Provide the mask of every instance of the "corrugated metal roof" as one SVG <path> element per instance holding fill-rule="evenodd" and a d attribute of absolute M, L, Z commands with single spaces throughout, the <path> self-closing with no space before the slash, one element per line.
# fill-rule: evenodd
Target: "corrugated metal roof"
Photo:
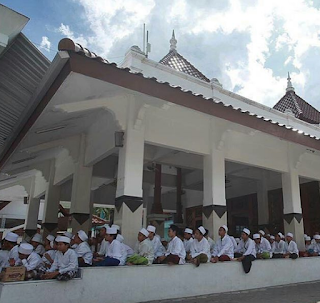
<path fill-rule="evenodd" d="M 28 112 L 32 105 L 31 102 L 32 97 L 35 92 L 38 85 L 49 67 L 50 62 L 24 35 L 20 33 L 0 58 L 0 155 L 4 152 L 8 144 L 15 136 L 19 130 L 19 126 L 29 113 Z"/>

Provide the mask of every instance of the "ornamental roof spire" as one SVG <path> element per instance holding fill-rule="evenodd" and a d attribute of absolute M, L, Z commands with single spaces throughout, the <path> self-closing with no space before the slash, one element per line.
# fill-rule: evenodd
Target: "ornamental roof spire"
<path fill-rule="evenodd" d="M 287 85 L 286 92 L 293 91 L 293 92 L 295 91 L 293 86 L 292 85 L 290 75 L 288 71 Z"/>
<path fill-rule="evenodd" d="M 177 40 L 176 40 L 174 31 L 173 29 L 172 38 L 170 40 L 170 51 L 172 51 L 176 50 Z"/>

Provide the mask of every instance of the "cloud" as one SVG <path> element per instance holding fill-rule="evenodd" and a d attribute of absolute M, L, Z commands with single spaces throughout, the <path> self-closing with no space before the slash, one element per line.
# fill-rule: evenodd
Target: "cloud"
<path fill-rule="evenodd" d="M 178 51 L 210 78 L 217 77 L 225 88 L 272 107 L 285 93 L 287 71 L 291 72 L 292 81 L 299 95 L 315 106 L 320 107 L 320 97 L 317 89 L 318 69 L 318 59 L 320 48 L 320 12 L 314 1 L 306 0 L 250 0 L 246 1 L 234 0 L 217 1 L 203 0 L 194 1 L 186 0 L 146 0 L 142 1 L 126 0 L 121 1 L 103 0 L 73 0 L 74 5 L 80 6 L 84 12 L 80 17 L 83 30 L 77 30 L 86 34 L 76 34 L 73 29 L 75 25 L 60 24 L 59 32 L 82 44 L 106 59 L 116 58 L 119 62 L 129 47 L 136 44 L 142 46 L 142 26 L 145 22 L 150 32 L 150 41 L 152 45 L 152 51 L 149 57 L 154 60 L 159 60 L 169 51 L 169 40 L 173 29 L 175 29 L 178 45 Z"/>
<path fill-rule="evenodd" d="M 48 52 L 50 52 L 51 44 L 51 42 L 50 42 L 48 37 L 47 36 L 43 36 L 40 44 L 39 49 L 42 49 Z"/>

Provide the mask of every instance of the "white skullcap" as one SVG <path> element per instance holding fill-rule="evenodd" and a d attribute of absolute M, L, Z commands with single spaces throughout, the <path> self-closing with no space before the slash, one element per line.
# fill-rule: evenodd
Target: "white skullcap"
<path fill-rule="evenodd" d="M 316 240 L 320 240 L 320 235 L 314 235 L 313 239 L 314 238 Z"/>
<path fill-rule="evenodd" d="M 87 241 L 88 240 L 88 236 L 87 235 L 83 230 L 79 230 L 77 233 L 79 237 L 82 241 Z"/>
<path fill-rule="evenodd" d="M 228 227 L 226 225 L 222 225 L 221 228 L 223 228 L 226 232 L 227 234 L 228 230 Z"/>
<path fill-rule="evenodd" d="M 193 234 L 193 230 L 189 228 L 185 228 L 184 232 L 192 235 Z"/>
<path fill-rule="evenodd" d="M 124 237 L 120 234 L 118 234 L 116 238 L 116 240 L 117 240 L 121 243 L 125 242 L 124 241 Z"/>
<path fill-rule="evenodd" d="M 304 239 L 305 239 L 309 236 L 307 234 L 304 234 Z"/>
<path fill-rule="evenodd" d="M 244 228 L 242 232 L 247 233 L 245 234 L 250 235 L 250 230 L 246 228 Z"/>
<path fill-rule="evenodd" d="M 71 240 L 69 237 L 65 236 L 58 236 L 55 241 L 57 242 L 61 242 L 70 244 Z"/>
<path fill-rule="evenodd" d="M 148 225 L 147 230 L 148 232 L 152 232 L 155 233 L 156 231 L 156 227 L 152 225 Z"/>
<path fill-rule="evenodd" d="M 266 235 L 267 237 L 271 237 L 271 235 L 269 234 Z"/>
<path fill-rule="evenodd" d="M 148 237 L 149 233 L 145 228 L 142 228 L 139 232 L 145 236 L 146 237 Z"/>
<path fill-rule="evenodd" d="M 111 228 L 107 228 L 107 234 L 112 235 L 116 235 L 117 233 L 117 229 L 112 227 Z"/>
<path fill-rule="evenodd" d="M 282 238 L 283 236 L 283 235 L 280 231 L 277 235 L 281 236 L 279 237 Z"/>
<path fill-rule="evenodd" d="M 114 228 L 118 231 L 120 231 L 120 226 L 115 224 L 114 224 L 110 227 L 113 228 Z"/>
<path fill-rule="evenodd" d="M 293 234 L 289 232 L 289 234 L 288 232 L 286 236 L 289 237 L 293 238 Z"/>
<path fill-rule="evenodd" d="M 271 239 L 275 240 L 275 236 L 271 235 L 270 238 Z"/>
<path fill-rule="evenodd" d="M 254 234 L 253 237 L 253 239 L 260 239 L 260 234 Z"/>
<path fill-rule="evenodd" d="M 204 227 L 203 226 L 199 226 L 198 229 L 201 233 L 203 235 L 207 234 L 206 233 L 206 231 Z"/>
<path fill-rule="evenodd" d="M 21 243 L 18 249 L 18 252 L 25 255 L 30 255 L 33 251 L 33 246 L 30 244 L 26 243 L 22 243 L 22 245 Z"/>
<path fill-rule="evenodd" d="M 306 236 L 305 239 L 307 241 L 311 241 L 311 237 L 310 236 Z"/>
<path fill-rule="evenodd" d="M 107 230 L 108 227 L 109 229 L 109 225 L 108 224 L 104 224 L 101 228 L 105 228 Z"/>
<path fill-rule="evenodd" d="M 19 236 L 15 233 L 11 232 L 8 232 L 5 237 L 5 241 L 6 239 L 7 241 L 16 243 L 18 239 Z"/>
<path fill-rule="evenodd" d="M 39 243 L 42 243 L 42 236 L 40 234 L 36 233 L 31 240 L 32 241 Z"/>
<path fill-rule="evenodd" d="M 259 230 L 259 233 L 264 236 L 265 234 L 266 233 L 262 230 Z"/>
<path fill-rule="evenodd" d="M 49 235 L 45 238 L 50 242 L 54 241 L 55 237 L 53 235 Z"/>
<path fill-rule="evenodd" d="M 73 235 L 73 234 L 67 231 L 64 233 L 64 237 L 65 236 L 69 238 L 72 239 Z"/>

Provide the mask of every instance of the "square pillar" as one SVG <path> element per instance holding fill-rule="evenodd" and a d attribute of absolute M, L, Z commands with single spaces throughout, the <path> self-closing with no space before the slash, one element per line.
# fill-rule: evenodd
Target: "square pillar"
<path fill-rule="evenodd" d="M 284 207 L 284 233 L 292 232 L 294 235 L 294 239 L 298 246 L 299 250 L 304 250 L 304 228 L 301 203 L 299 177 L 297 169 L 290 169 L 289 172 L 282 174 L 283 201 Z"/>
<path fill-rule="evenodd" d="M 258 213 L 258 224 L 260 228 L 263 228 L 268 226 L 269 222 L 269 214 L 268 195 L 268 191 L 267 180 L 264 175 L 261 181 L 260 179 L 257 183 L 257 193 Z"/>
<path fill-rule="evenodd" d="M 227 211 L 225 191 L 225 160 L 224 156 L 223 151 L 218 150 L 214 149 L 210 155 L 204 156 L 204 183 L 203 218 L 203 226 L 209 230 L 210 236 L 212 236 L 215 241 L 219 238 L 218 233 L 219 227 L 223 225 L 227 225 Z"/>
<path fill-rule="evenodd" d="M 143 192 L 142 188 L 143 174 L 144 144 L 144 128 L 136 129 L 132 127 L 128 126 L 124 139 L 124 146 L 120 148 L 118 166 L 117 187 L 115 205 L 114 223 L 121 227 L 121 232 L 125 239 L 125 243 L 133 247 L 136 241 L 138 233 L 142 226 L 143 218 Z"/>
<path fill-rule="evenodd" d="M 92 209 L 91 194 L 92 166 L 84 166 L 85 152 L 86 144 L 85 135 L 82 135 L 80 145 L 79 156 L 78 160 L 75 164 L 75 169 L 73 177 L 70 213 L 72 216 L 71 228 L 73 233 L 81 229 L 88 233 L 91 229 L 92 224 L 91 219 Z"/>
<path fill-rule="evenodd" d="M 60 186 L 54 185 L 55 167 L 55 162 L 53 159 L 50 164 L 50 169 L 48 183 L 45 195 L 45 199 L 43 215 L 42 223 L 44 230 L 44 236 L 51 233 L 53 234 L 57 231 L 58 227 L 58 213 L 60 201 Z"/>

